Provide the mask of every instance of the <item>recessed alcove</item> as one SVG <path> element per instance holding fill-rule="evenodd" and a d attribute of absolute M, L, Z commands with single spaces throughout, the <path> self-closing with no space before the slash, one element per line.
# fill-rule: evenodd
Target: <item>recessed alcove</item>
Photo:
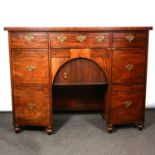
<path fill-rule="evenodd" d="M 74 59 L 67 62 L 62 66 L 58 70 L 53 83 L 53 107 L 55 111 L 76 111 L 81 110 L 101 110 L 103 105 L 104 93 L 106 91 L 108 82 L 103 70 L 97 63 L 91 60 L 84 58 L 76 58 L 78 59 Z"/>

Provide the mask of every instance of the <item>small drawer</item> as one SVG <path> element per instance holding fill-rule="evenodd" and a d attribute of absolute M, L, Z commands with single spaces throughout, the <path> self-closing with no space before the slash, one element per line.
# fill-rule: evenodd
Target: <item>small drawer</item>
<path fill-rule="evenodd" d="M 13 89 L 15 113 L 15 123 L 19 124 L 20 125 L 47 125 L 49 122 L 49 110 L 50 112 L 49 103 L 49 89 L 45 87 L 17 87 L 13 88 Z"/>
<path fill-rule="evenodd" d="M 19 32 L 21 33 L 12 32 L 10 36 L 11 48 L 48 48 L 48 34 L 43 32 Z"/>
<path fill-rule="evenodd" d="M 13 81 L 14 84 L 47 84 L 49 83 L 49 79 L 48 62 L 48 50 L 12 50 L 12 59 L 13 59 L 12 63 Z"/>
<path fill-rule="evenodd" d="M 113 83 L 130 82 L 144 82 L 145 80 L 146 61 L 146 55 L 145 50 L 115 50 L 113 51 L 112 76 L 112 81 Z"/>
<path fill-rule="evenodd" d="M 145 90 L 144 85 L 131 85 L 129 86 L 113 86 L 112 89 L 111 107 L 110 117 L 110 121 L 114 123 L 126 123 L 136 121 L 141 121 L 143 118 L 143 112 L 145 100 Z"/>
<path fill-rule="evenodd" d="M 51 49 L 51 57 L 54 58 L 69 58 L 70 56 L 70 49 Z"/>
<path fill-rule="evenodd" d="M 145 47 L 147 46 L 147 36 L 148 36 L 146 32 L 136 33 L 132 33 L 133 32 L 129 33 L 114 33 L 113 36 L 113 47 L 117 48 L 132 47 L 137 47 L 135 48 L 142 47 L 140 48 Z"/>
<path fill-rule="evenodd" d="M 109 33 L 53 33 L 50 35 L 51 39 L 51 48 L 96 48 L 109 47 Z"/>

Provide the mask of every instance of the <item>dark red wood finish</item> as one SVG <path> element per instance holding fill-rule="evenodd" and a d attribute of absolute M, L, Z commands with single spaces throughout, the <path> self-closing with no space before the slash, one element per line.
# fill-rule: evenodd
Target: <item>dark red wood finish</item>
<path fill-rule="evenodd" d="M 73 27 L 61 28 L 44 28 L 14 27 L 6 27 L 5 30 L 9 31 L 10 63 L 11 68 L 13 111 L 15 132 L 19 132 L 21 126 L 29 125 L 33 126 L 45 126 L 48 134 L 51 134 L 53 130 L 53 110 L 59 111 L 96 110 L 100 110 L 107 123 L 108 131 L 112 132 L 114 124 L 135 123 L 139 129 L 143 129 L 144 119 L 145 97 L 146 88 L 148 35 L 148 31 L 153 27 L 94 27 L 90 28 L 86 27 L 80 28 Z"/>

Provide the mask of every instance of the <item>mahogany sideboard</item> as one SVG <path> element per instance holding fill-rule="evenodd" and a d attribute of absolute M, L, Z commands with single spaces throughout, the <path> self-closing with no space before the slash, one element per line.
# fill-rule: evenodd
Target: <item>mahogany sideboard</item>
<path fill-rule="evenodd" d="M 144 123 L 145 98 L 146 90 L 147 64 L 149 30 L 153 27 L 47 27 L 5 27 L 4 29 L 8 31 L 10 58 L 11 79 L 12 87 L 12 97 L 14 128 L 17 133 L 20 131 L 22 126 L 41 126 L 45 127 L 47 133 L 51 134 L 53 130 L 53 110 L 59 111 L 90 110 L 100 110 L 107 123 L 107 129 L 110 134 L 113 130 L 113 126 L 117 124 L 127 124 L 132 123 L 136 125 L 140 131 L 143 127 Z"/>

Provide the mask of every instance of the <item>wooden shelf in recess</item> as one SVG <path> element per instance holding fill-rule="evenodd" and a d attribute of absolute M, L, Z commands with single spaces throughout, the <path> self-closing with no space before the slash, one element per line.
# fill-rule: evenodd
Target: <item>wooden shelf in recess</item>
<path fill-rule="evenodd" d="M 98 86 L 103 85 L 107 85 L 107 83 L 103 82 L 105 83 L 68 83 L 70 84 L 66 83 L 68 84 L 60 83 L 52 84 L 55 86 L 95 86 L 100 85 Z"/>

